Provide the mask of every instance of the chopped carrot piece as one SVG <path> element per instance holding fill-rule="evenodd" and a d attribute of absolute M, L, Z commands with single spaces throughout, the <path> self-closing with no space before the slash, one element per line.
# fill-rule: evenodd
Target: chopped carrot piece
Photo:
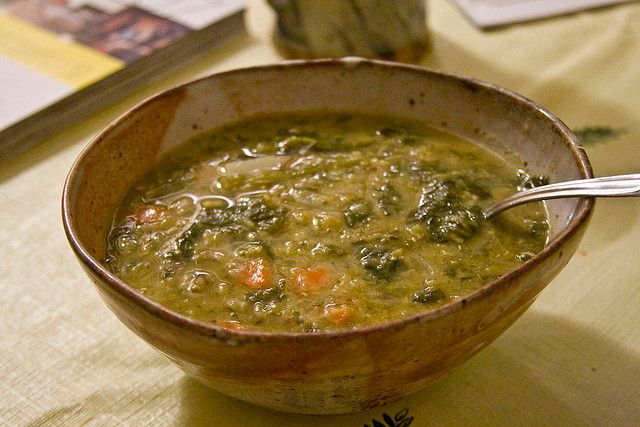
<path fill-rule="evenodd" d="M 163 219 L 167 216 L 167 208 L 162 205 L 155 205 L 142 205 L 137 208 L 134 213 L 133 216 L 136 222 L 147 224 L 159 221 Z"/>
<path fill-rule="evenodd" d="M 234 279 L 241 284 L 254 289 L 259 289 L 268 288 L 272 283 L 272 275 L 265 259 L 261 258 L 255 258 L 257 259 L 252 259 L 232 269 L 230 273 L 233 278 Z"/>
<path fill-rule="evenodd" d="M 228 329 L 241 331 L 248 330 L 248 327 L 244 324 L 238 321 L 230 320 L 219 320 L 221 321 L 216 321 L 215 324 L 224 328 Z"/>
<path fill-rule="evenodd" d="M 334 304 L 330 304 L 325 307 L 324 312 L 324 316 L 336 326 L 343 326 L 347 323 L 352 320 L 354 313 L 353 308 L 347 305 L 343 304 L 336 305 Z"/>
<path fill-rule="evenodd" d="M 304 269 L 296 268 L 292 269 L 293 279 L 293 284 L 296 291 L 302 295 L 306 296 L 314 293 L 328 285 L 330 281 L 330 273 L 326 268 L 318 267 L 316 268 L 308 268 Z"/>

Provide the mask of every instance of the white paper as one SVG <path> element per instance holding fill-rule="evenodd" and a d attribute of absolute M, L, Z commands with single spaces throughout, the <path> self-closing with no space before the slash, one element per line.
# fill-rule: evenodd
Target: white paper
<path fill-rule="evenodd" d="M 5 128 L 74 92 L 74 88 L 62 82 L 46 76 L 27 67 L 0 56 L 0 129 Z"/>
<path fill-rule="evenodd" d="M 635 0 L 452 0 L 478 27 L 490 27 L 525 21 L 534 20 L 552 16 L 576 12 L 582 10 L 605 6 L 620 3 L 627 3 Z"/>

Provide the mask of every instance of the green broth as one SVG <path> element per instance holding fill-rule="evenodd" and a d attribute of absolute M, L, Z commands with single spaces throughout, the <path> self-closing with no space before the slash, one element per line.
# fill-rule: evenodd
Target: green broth
<path fill-rule="evenodd" d="M 151 299 L 189 317 L 233 329 L 271 331 L 309 332 L 366 326 L 418 314 L 464 296 L 513 269 L 543 248 L 548 228 L 543 204 L 532 204 L 501 215 L 496 219 L 484 220 L 481 211 L 499 199 L 542 180 L 472 143 L 416 123 L 375 116 L 316 113 L 253 117 L 198 136 L 165 157 L 147 176 L 130 190 L 117 215 L 107 243 L 109 266 L 117 276 Z"/>

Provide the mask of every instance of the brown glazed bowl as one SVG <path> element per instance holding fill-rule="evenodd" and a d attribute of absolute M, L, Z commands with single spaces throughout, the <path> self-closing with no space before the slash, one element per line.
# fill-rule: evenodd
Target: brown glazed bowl
<path fill-rule="evenodd" d="M 586 227 L 593 205 L 593 199 L 577 198 L 551 201 L 547 205 L 550 221 L 550 239 L 544 250 L 518 268 L 462 298 L 420 315 L 370 327 L 310 334 L 234 331 L 187 318 L 150 300 L 113 275 L 105 265 L 106 237 L 118 204 L 131 186 L 168 150 L 195 134 L 240 118 L 267 112 L 322 110 L 375 113 L 421 120 L 426 123 L 476 141 L 505 156 L 517 155 L 530 170 L 549 176 L 551 182 L 592 177 L 591 167 L 577 139 L 561 121 L 528 99 L 488 83 L 407 65 L 345 57 L 338 60 L 300 61 L 236 70 L 213 75 L 162 93 L 133 108 L 104 130 L 81 154 L 67 177 L 63 198 L 63 223 L 70 244 L 107 305 L 126 326 L 170 359 L 190 375 L 222 393 L 266 407 L 293 412 L 325 414 L 354 412 L 391 402 L 431 384 L 492 341 L 508 327 L 531 305 L 535 298 L 570 260 Z"/>

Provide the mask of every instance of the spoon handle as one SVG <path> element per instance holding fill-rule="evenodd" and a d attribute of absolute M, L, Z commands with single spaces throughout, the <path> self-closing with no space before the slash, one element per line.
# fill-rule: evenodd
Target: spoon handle
<path fill-rule="evenodd" d="M 486 210 L 484 214 L 485 218 L 489 218 L 509 208 L 530 202 L 548 199 L 571 197 L 609 197 L 640 196 L 640 174 L 623 175 L 578 180 L 556 183 L 537 187 L 517 193 L 497 203 Z"/>

